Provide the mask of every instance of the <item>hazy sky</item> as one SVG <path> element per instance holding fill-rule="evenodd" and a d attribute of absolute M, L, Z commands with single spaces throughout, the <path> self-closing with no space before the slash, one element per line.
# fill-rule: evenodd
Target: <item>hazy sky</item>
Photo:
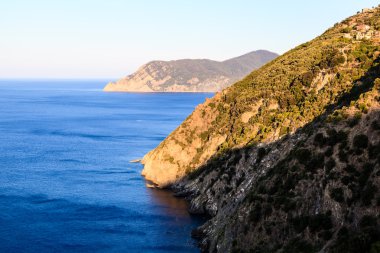
<path fill-rule="evenodd" d="M 129 74 L 142 64 L 152 60 L 168 60 L 184 58 L 205 58 L 222 60 L 259 49 L 265 49 L 281 53 L 315 37 L 334 24 L 364 8 L 379 5 L 377 0 L 320 0 L 316 1 L 294 0 L 179 0 L 6 0 L 0 0 L 0 78 L 118 78 Z"/>

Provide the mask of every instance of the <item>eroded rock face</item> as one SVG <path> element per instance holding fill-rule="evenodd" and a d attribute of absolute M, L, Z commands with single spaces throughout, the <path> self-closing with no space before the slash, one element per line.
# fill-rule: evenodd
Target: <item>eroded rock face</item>
<path fill-rule="evenodd" d="M 236 81 L 242 78 L 253 70 L 258 68 L 277 57 L 277 54 L 263 50 L 259 50 L 231 59 L 222 62 L 207 60 L 188 60 L 166 61 L 154 61 L 144 65 L 136 72 L 114 83 L 112 82 L 106 85 L 103 91 L 114 92 L 217 92 L 229 86 Z"/>

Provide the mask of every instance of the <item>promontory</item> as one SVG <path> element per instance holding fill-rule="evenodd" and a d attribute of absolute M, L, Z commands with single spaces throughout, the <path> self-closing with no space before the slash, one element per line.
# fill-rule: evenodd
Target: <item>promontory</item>
<path fill-rule="evenodd" d="M 254 69 L 258 68 L 272 60 L 279 55 L 265 50 L 257 50 L 241 56 L 220 62 L 206 59 L 188 59 L 168 61 L 153 61 L 146 64 L 141 67 L 134 73 L 115 82 L 108 83 L 103 91 L 112 92 L 214 92 L 219 91 L 229 86 L 233 83 L 247 75 Z"/>

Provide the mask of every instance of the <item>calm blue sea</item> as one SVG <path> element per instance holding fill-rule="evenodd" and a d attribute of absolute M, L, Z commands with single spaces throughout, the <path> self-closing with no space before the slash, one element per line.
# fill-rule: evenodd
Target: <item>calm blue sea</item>
<path fill-rule="evenodd" d="M 200 218 L 191 216 L 186 212 L 186 201 L 172 197 L 171 193 L 145 187 L 144 179 L 140 176 L 142 165 L 128 162 L 133 159 L 140 158 L 160 142 L 185 119 L 197 104 L 201 103 L 213 94 L 145 94 L 105 93 L 100 90 L 106 81 L 13 81 L 1 80 L 0 85 L 0 252 L 199 252 L 189 234 L 191 230 L 201 223 Z"/>

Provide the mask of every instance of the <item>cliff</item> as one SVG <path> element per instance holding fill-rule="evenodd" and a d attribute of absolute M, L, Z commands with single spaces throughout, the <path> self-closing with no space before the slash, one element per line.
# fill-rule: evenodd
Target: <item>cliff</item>
<path fill-rule="evenodd" d="M 263 50 L 259 50 L 244 55 L 221 62 L 204 59 L 196 60 L 187 59 L 172 61 L 155 61 L 148 63 L 141 67 L 134 73 L 114 83 L 109 83 L 104 89 L 104 91 L 123 92 L 215 92 L 227 87 L 236 81 L 242 78 L 248 74 L 254 69 L 256 69 L 278 56 L 277 54 Z"/>
<path fill-rule="evenodd" d="M 203 252 L 379 252 L 380 244 L 380 193 L 380 93 L 380 8 L 374 8 L 355 15 L 336 25 L 314 40 L 301 45 L 272 61 L 198 106 L 190 116 L 157 147 L 145 156 L 143 175 L 161 187 L 170 187 L 180 196 L 186 197 L 191 203 L 190 212 L 207 214 L 212 218 L 192 234 L 200 240 L 200 245 Z"/>

